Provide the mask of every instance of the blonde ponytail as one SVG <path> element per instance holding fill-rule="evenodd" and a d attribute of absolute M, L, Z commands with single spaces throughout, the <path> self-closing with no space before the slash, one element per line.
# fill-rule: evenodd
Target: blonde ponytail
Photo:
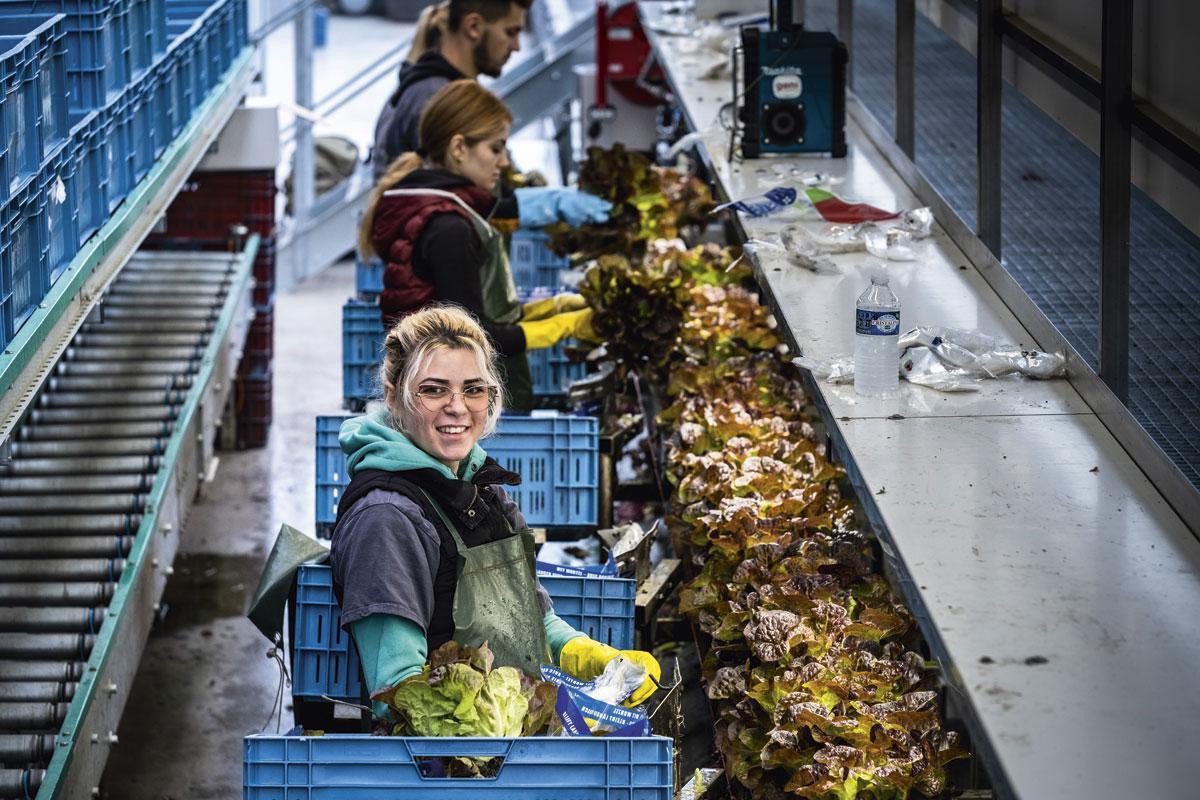
<path fill-rule="evenodd" d="M 423 165 L 423 160 L 416 152 L 409 152 L 401 155 L 390 164 L 385 173 L 376 183 L 371 193 L 359 227 L 357 241 L 360 254 L 364 262 L 378 255 L 373 244 L 372 232 L 374 220 L 378 204 L 384 193 L 396 187 L 403 179 Z"/>
<path fill-rule="evenodd" d="M 426 52 L 437 48 L 441 37 L 447 28 L 449 15 L 449 0 L 427 6 L 421 11 L 417 20 L 410 49 L 405 59 L 408 64 L 415 64 Z"/>

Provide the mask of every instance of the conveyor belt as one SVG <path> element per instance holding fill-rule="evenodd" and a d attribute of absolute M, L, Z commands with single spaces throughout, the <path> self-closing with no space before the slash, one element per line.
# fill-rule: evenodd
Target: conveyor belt
<path fill-rule="evenodd" d="M 55 742 L 132 547 L 176 419 L 190 391 L 237 269 L 235 260 L 133 259 L 113 283 L 97 315 L 81 328 L 10 443 L 10 462 L 0 462 L 0 798 L 29 798 L 36 794 L 53 754 Z"/>

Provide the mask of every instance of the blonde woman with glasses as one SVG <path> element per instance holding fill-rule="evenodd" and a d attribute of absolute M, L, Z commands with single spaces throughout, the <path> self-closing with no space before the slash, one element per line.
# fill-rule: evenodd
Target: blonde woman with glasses
<path fill-rule="evenodd" d="M 621 654 L 645 666 L 649 676 L 627 702 L 635 706 L 650 696 L 661 673 L 654 656 L 642 651 L 620 651 L 585 636 L 557 617 L 548 596 L 535 576 L 532 536 L 521 513 L 502 487 L 519 483 L 521 477 L 504 469 L 479 446 L 479 440 L 493 432 L 504 402 L 504 390 L 496 372 L 496 353 L 485 331 L 468 313 L 454 306 L 433 306 L 404 317 L 388 332 L 381 375 L 386 409 L 344 422 L 339 436 L 351 481 L 341 499 L 330 549 L 334 586 L 342 608 L 341 625 L 354 636 L 366 684 L 373 695 L 419 672 L 431 652 L 450 639 L 473 647 L 487 641 L 498 665 L 514 666 L 537 678 L 543 664 L 552 663 L 584 681 L 598 676 L 610 660 Z M 382 703 L 374 704 L 378 715 L 390 713 Z"/>

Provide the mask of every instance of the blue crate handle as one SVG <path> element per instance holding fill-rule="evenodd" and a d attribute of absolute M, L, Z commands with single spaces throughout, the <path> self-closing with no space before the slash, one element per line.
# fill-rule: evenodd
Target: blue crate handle
<path fill-rule="evenodd" d="M 513 739 L 502 739 L 479 737 L 422 737 L 405 739 L 405 745 L 414 761 L 417 757 L 498 757 L 506 759 L 510 754 L 514 743 Z"/>

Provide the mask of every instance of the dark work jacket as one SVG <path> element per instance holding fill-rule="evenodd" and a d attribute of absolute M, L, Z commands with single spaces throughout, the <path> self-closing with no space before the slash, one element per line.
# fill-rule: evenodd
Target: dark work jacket
<path fill-rule="evenodd" d="M 496 324 L 484 316 L 481 270 L 485 257 L 482 243 L 469 214 L 451 199 L 434 196 L 422 197 L 384 195 L 377 205 L 371 229 L 372 246 L 385 263 L 384 286 L 379 302 L 384 327 L 388 328 L 401 317 L 437 302 L 450 302 L 463 307 L 477 318 L 491 337 L 502 357 L 525 353 L 525 335 L 517 325 Z M 516 197 L 499 199 L 462 177 L 441 169 L 420 169 L 410 173 L 394 189 L 435 189 L 454 193 L 486 220 L 511 220 L 517 217 Z"/>
<path fill-rule="evenodd" d="M 421 113 L 434 94 L 448 83 L 466 77 L 437 51 L 428 51 L 413 64 L 403 64 L 400 70 L 398 87 L 386 102 L 377 120 L 372 158 L 375 179 L 381 177 L 390 163 L 404 153 L 417 151 L 419 144 L 419 121 Z"/>
<path fill-rule="evenodd" d="M 339 501 L 337 518 L 344 518 L 355 503 L 377 488 L 400 494 L 415 503 L 437 532 L 440 544 L 440 561 L 434 581 L 433 615 L 425 633 L 430 653 L 454 637 L 453 603 L 457 582 L 458 549 L 453 537 L 421 489 L 429 493 L 456 527 L 460 536 L 468 547 L 503 539 L 515 534 L 516 520 L 507 518 L 498 493 L 493 487 L 499 484 L 515 485 L 520 483 L 520 476 L 506 470 L 489 457 L 471 481 L 449 479 L 434 469 L 421 469 L 398 472 L 369 469 L 356 473 Z M 340 606 L 342 602 L 342 587 L 335 578 L 334 591 Z"/>

